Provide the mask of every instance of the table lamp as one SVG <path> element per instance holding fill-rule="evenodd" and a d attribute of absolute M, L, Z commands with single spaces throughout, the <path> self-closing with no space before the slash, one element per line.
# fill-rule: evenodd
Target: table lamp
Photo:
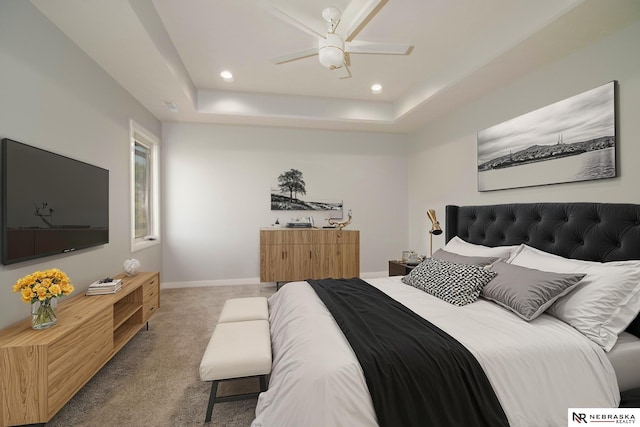
<path fill-rule="evenodd" d="M 429 229 L 430 239 L 430 256 L 432 256 L 432 250 L 433 244 L 432 245 L 433 234 L 438 235 L 442 234 L 442 230 L 439 223 L 436 218 L 436 214 L 435 210 L 431 209 L 430 209 L 428 210 L 427 211 L 427 215 L 430 220 L 432 224 L 432 226 L 430 230 Z"/>

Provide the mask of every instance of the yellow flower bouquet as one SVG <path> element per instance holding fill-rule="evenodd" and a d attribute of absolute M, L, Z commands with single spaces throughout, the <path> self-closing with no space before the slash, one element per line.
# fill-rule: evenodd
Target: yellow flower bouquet
<path fill-rule="evenodd" d="M 56 311 L 56 298 L 60 296 L 65 296 L 71 294 L 74 288 L 66 274 L 58 269 L 50 269 L 43 271 L 37 271 L 31 274 L 24 276 L 15 283 L 12 289 L 13 292 L 20 292 L 22 301 L 32 304 L 32 327 L 35 329 L 44 329 L 53 326 L 57 322 Z"/>

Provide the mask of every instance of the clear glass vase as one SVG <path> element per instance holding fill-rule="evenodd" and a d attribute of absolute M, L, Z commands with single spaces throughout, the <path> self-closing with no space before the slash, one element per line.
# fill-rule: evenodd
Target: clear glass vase
<path fill-rule="evenodd" d="M 31 304 L 32 324 L 32 328 L 37 330 L 50 328 L 57 323 L 57 318 L 56 314 L 57 302 L 57 298 L 52 298 L 41 301 L 37 301 Z"/>

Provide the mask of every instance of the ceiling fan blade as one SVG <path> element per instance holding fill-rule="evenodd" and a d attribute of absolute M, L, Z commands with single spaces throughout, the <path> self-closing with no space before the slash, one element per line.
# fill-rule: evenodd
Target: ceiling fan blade
<path fill-rule="evenodd" d="M 287 23 L 295 28 L 308 34 L 316 38 L 325 38 L 325 35 L 318 32 L 308 26 L 288 15 L 288 14 L 266 1 L 262 1 L 260 5 L 264 10 L 268 12 L 275 17 Z"/>
<path fill-rule="evenodd" d="M 353 41 L 345 43 L 345 51 L 351 53 L 381 54 L 385 54 L 406 55 L 412 48 L 412 46 L 407 44 L 393 43 L 383 43 L 360 41 Z"/>
<path fill-rule="evenodd" d="M 272 62 L 276 64 L 280 64 L 289 62 L 300 59 L 306 58 L 318 54 L 318 48 L 313 48 L 302 51 L 295 52 L 288 54 L 276 57 L 271 59 Z"/>
<path fill-rule="evenodd" d="M 340 79 L 344 79 L 349 78 L 351 77 L 351 73 L 346 63 L 342 65 L 342 67 L 334 69 L 333 71 L 337 74 Z"/>
<path fill-rule="evenodd" d="M 347 30 L 343 33 L 345 41 L 351 41 L 357 34 L 373 17 L 384 4 L 386 4 L 388 0 L 363 0 L 361 1 L 352 1 L 343 14 L 342 20 L 349 19 L 348 24 L 343 23 L 343 27 Z"/>

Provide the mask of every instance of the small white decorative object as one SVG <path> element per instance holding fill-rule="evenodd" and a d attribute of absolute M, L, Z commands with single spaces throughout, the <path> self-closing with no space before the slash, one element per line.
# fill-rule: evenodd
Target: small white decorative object
<path fill-rule="evenodd" d="M 133 276 L 137 274 L 140 270 L 140 264 L 139 260 L 132 258 L 126 259 L 123 265 L 123 268 L 127 276 Z"/>

